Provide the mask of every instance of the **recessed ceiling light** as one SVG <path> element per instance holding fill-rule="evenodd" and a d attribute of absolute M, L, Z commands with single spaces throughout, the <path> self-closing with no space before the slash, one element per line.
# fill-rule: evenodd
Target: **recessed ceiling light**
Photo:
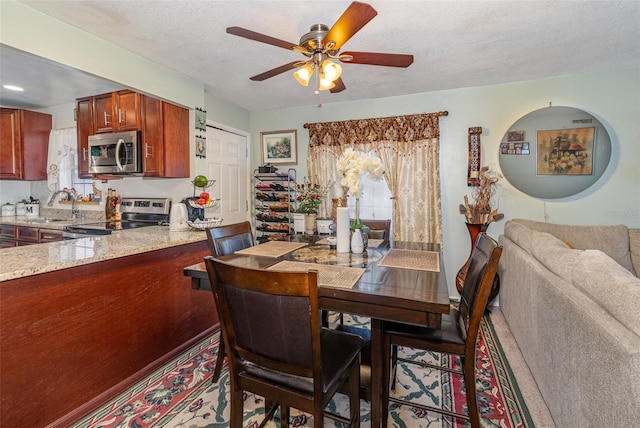
<path fill-rule="evenodd" d="M 3 87 L 9 90 L 18 91 L 23 91 L 25 90 L 21 87 L 16 86 L 12 85 L 3 85 Z"/>

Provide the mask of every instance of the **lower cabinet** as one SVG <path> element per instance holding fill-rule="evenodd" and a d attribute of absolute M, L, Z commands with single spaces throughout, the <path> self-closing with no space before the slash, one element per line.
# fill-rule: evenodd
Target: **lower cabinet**
<path fill-rule="evenodd" d="M 0 225 L 0 248 L 5 248 L 17 246 L 21 246 L 58 241 L 63 241 L 63 232 L 59 230 L 24 226 L 4 225 Z"/>
<path fill-rule="evenodd" d="M 184 276 L 183 268 L 199 262 L 210 253 L 207 242 L 203 241 L 23 277 L 2 282 L 2 298 L 0 302 L 0 391 L 0 427 L 20 427 L 69 426 L 101 404 L 118 395 L 219 328 L 217 314 L 211 291 L 192 290 L 190 278 Z"/>

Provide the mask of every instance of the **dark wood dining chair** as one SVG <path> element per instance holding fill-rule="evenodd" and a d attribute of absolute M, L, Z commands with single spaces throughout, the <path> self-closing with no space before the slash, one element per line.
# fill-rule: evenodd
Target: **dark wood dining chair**
<path fill-rule="evenodd" d="M 360 421 L 359 393 L 360 357 L 363 341 L 359 336 L 322 328 L 317 285 L 318 271 L 300 272 L 252 269 L 226 263 L 213 257 L 206 257 L 205 262 L 222 324 L 229 360 L 231 407 L 230 427 L 237 428 L 243 425 L 243 392 L 248 391 L 265 398 L 265 421 L 270 419 L 279 405 L 281 410 L 280 423 L 282 427 L 288 426 L 290 406 L 313 415 L 313 427 L 323 427 L 326 406 L 342 384 L 347 383 L 350 413 L 349 418 L 333 415 L 326 415 L 358 428 Z"/>
<path fill-rule="evenodd" d="M 207 236 L 209 246 L 213 257 L 218 257 L 229 254 L 233 254 L 236 251 L 256 245 L 250 222 L 246 221 L 244 222 L 221 226 L 205 229 Z M 217 383 L 220 377 L 226 354 L 224 341 L 221 339 L 219 342 L 218 350 L 212 382 Z"/>
<path fill-rule="evenodd" d="M 452 308 L 449 315 L 443 315 L 441 328 L 435 329 L 401 323 L 383 322 L 383 350 L 384 354 L 383 379 L 382 415 L 388 414 L 389 401 L 455 417 L 470 421 L 472 428 L 480 428 L 480 418 L 477 405 L 475 375 L 476 343 L 482 318 L 488 303 L 488 299 L 502 252 L 495 240 L 481 232 L 472 251 L 470 267 L 466 277 L 458 308 Z M 403 361 L 463 375 L 466 392 L 468 415 L 458 414 L 430 406 L 400 400 L 389 395 L 390 384 L 395 385 L 395 376 L 397 361 Z M 457 355 L 461 358 L 462 370 L 458 371 L 431 364 L 397 358 L 397 346 Z M 383 427 L 387 426 L 387 416 L 383 420 Z"/>
<path fill-rule="evenodd" d="M 391 220 L 389 219 L 383 220 L 363 219 L 362 223 L 370 229 L 368 236 L 369 239 L 381 239 L 385 241 L 390 241 L 390 234 Z"/>

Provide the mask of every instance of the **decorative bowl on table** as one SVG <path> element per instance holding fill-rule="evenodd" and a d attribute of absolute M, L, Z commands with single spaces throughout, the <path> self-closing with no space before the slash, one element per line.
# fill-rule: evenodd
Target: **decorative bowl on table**
<path fill-rule="evenodd" d="M 189 199 L 189 203 L 191 207 L 196 208 L 201 208 L 201 209 L 213 207 L 217 206 L 219 202 L 219 199 L 213 199 L 213 201 L 206 204 L 198 204 L 194 202 L 196 201 L 190 200 Z"/>
<path fill-rule="evenodd" d="M 205 229 L 220 225 L 224 219 L 221 218 L 213 218 L 209 219 L 200 220 L 202 219 L 197 219 L 193 221 L 187 221 L 187 223 L 190 227 L 201 230 L 205 230 Z"/>

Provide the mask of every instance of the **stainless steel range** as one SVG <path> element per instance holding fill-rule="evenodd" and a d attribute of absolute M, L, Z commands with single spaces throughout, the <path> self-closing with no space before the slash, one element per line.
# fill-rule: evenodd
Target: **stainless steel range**
<path fill-rule="evenodd" d="M 66 238 L 75 238 L 90 235 L 105 235 L 110 234 L 114 230 L 119 230 L 130 229 L 148 226 L 161 225 L 168 225 L 171 205 L 171 198 L 140 198 L 122 197 L 120 211 L 122 214 L 120 221 L 108 221 L 67 226 L 63 230 L 63 236 Z"/>

